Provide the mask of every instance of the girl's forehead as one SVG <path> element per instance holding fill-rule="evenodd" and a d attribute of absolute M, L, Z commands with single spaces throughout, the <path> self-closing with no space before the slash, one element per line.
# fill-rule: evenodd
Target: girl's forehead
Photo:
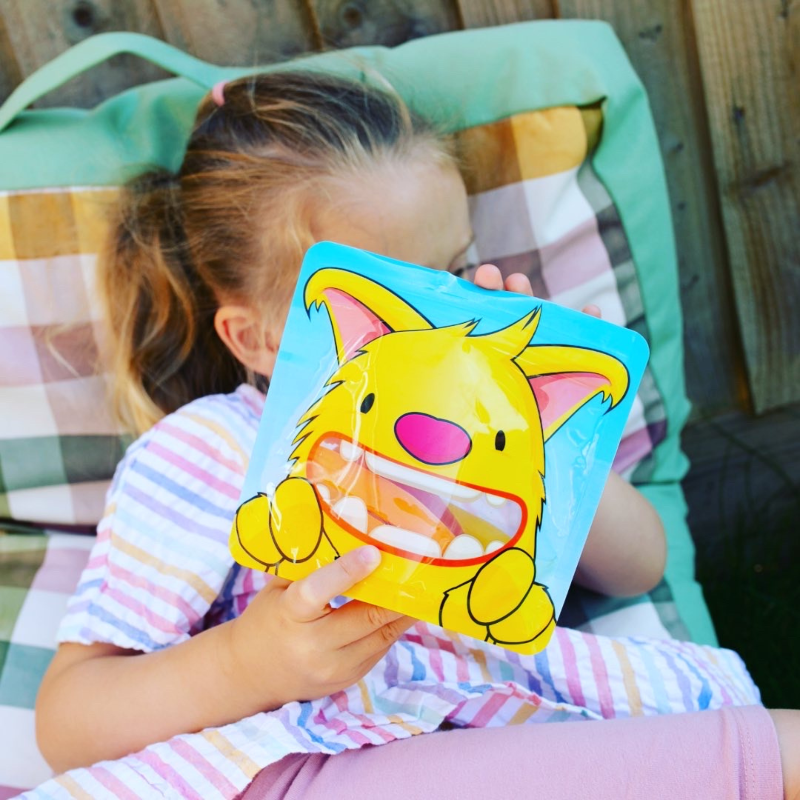
<path fill-rule="evenodd" d="M 339 179 L 317 204 L 313 231 L 314 239 L 334 241 L 405 261 L 439 269 L 447 269 L 455 257 L 461 254 L 471 239 L 471 233 L 466 192 L 463 181 L 454 165 L 419 161 L 380 164 L 362 174 Z"/>

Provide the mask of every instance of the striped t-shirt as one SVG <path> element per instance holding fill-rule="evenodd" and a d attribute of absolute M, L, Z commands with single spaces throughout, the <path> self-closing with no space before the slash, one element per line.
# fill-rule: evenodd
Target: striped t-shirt
<path fill-rule="evenodd" d="M 526 657 L 420 622 L 404 634 L 381 661 L 354 686 L 317 701 L 292 703 L 221 727 L 175 737 L 118 760 L 68 772 L 27 793 L 24 797 L 195 798 L 199 800 L 236 797 L 262 768 L 292 752 L 334 753 L 433 731 L 443 725 L 477 727 L 660 714 L 759 703 L 759 694 L 739 657 L 731 651 L 672 640 L 602 637 L 559 627 L 545 651 Z M 59 642 L 105 643 L 149 653 L 183 641 L 201 630 L 236 617 L 270 578 L 235 564 L 228 549 L 228 536 L 265 398 L 252 387 L 242 386 L 234 394 L 205 397 L 170 415 L 130 447 L 115 476 L 95 546 L 59 632 Z"/>

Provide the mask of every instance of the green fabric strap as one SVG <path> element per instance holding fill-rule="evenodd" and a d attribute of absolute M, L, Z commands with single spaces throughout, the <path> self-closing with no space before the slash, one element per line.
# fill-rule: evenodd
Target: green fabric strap
<path fill-rule="evenodd" d="M 4 130 L 20 112 L 48 93 L 94 66 L 122 53 L 133 54 L 174 74 L 186 78 L 207 90 L 224 75 L 218 66 L 211 65 L 183 52 L 164 42 L 141 34 L 124 32 L 111 32 L 91 37 L 63 53 L 29 76 L 8 98 L 0 110 L 0 131 Z"/>

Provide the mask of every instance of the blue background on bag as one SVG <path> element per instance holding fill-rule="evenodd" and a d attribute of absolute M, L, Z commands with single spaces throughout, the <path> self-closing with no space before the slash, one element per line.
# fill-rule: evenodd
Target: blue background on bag
<path fill-rule="evenodd" d="M 284 479 L 297 421 L 323 392 L 324 385 L 337 367 L 333 336 L 326 308 L 304 310 L 303 291 L 310 276 L 319 269 L 336 266 L 380 282 L 405 299 L 437 327 L 478 318 L 477 335 L 505 327 L 541 305 L 541 319 L 532 342 L 536 344 L 579 345 L 601 350 L 619 358 L 629 370 L 630 388 L 618 406 L 606 415 L 609 403 L 595 397 L 568 420 L 545 444 L 545 503 L 541 528 L 537 537 L 536 580 L 548 587 L 558 615 L 561 610 L 647 360 L 649 350 L 643 338 L 634 332 L 536 298 L 481 289 L 446 272 L 428 269 L 325 241 L 309 248 L 301 268 L 241 497 L 242 502 Z"/>

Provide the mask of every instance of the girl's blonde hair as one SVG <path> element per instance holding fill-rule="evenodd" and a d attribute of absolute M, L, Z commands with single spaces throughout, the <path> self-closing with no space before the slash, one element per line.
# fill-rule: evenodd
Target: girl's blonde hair
<path fill-rule="evenodd" d="M 259 306 L 269 316 L 285 313 L 305 249 L 313 243 L 310 213 L 324 179 L 352 175 L 382 160 L 427 157 L 440 164 L 452 158 L 447 146 L 430 125 L 413 115 L 396 94 L 331 76 L 297 71 L 249 76 L 225 85 L 223 106 L 207 96 L 200 106 L 182 166 L 176 175 L 160 168 L 137 177 L 125 188 L 101 264 L 101 289 L 109 327 L 115 408 L 125 427 L 138 433 L 189 401 L 210 393 L 229 392 L 246 380 L 265 389 L 266 379 L 252 375 L 230 352 L 214 330 L 214 314 L 222 303 L 233 302 Z"/>

